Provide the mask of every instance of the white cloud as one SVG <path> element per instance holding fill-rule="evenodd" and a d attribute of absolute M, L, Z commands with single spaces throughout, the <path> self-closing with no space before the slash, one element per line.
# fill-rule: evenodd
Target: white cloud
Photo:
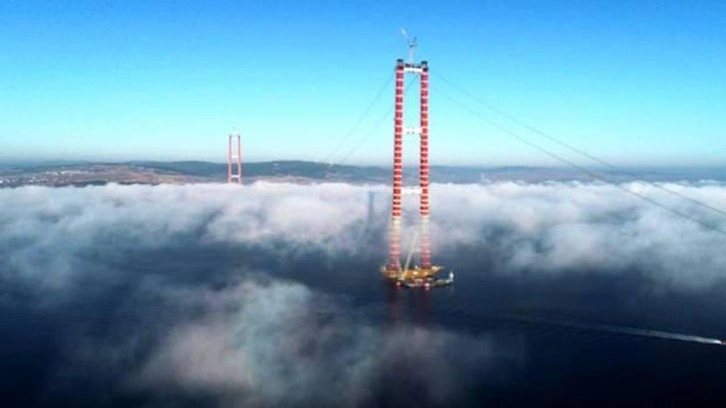
<path fill-rule="evenodd" d="M 175 280 L 178 270 L 161 271 L 153 276 L 120 268 L 118 258 L 142 256 L 150 250 L 196 246 L 255 248 L 265 257 L 285 257 L 285 250 L 312 250 L 336 256 L 362 250 L 361 238 L 374 220 L 374 236 L 385 236 L 388 187 L 339 184 L 304 185 L 261 183 L 251 185 L 123 186 L 0 189 L 0 282 L 6 287 L 26 287 L 33 302 L 78 302 L 104 319 L 102 306 L 82 303 L 87 292 L 102 299 L 118 287 L 128 287 L 113 307 L 144 323 L 137 326 L 108 328 L 114 341 L 99 340 L 83 319 L 68 323 L 65 368 L 92 366 L 104 374 L 118 370 L 129 390 L 177 395 L 206 395 L 225 406 L 298 405 L 313 401 L 336 406 L 354 406 L 369 402 L 372 393 L 391 384 L 405 388 L 402 397 L 425 389 L 424 401 L 444 402 L 457 393 L 470 370 L 496 370 L 498 358 L 524 365 L 523 344 L 486 335 L 470 336 L 432 328 L 405 326 L 385 328 L 353 316 L 340 302 L 298 283 L 270 279 L 237 281 L 250 273 L 244 259 L 225 276 L 220 289 L 204 279 L 215 271 L 206 271 L 197 282 Z M 724 280 L 726 257 L 724 236 L 633 197 L 612 186 L 577 183 L 530 184 L 508 182 L 483 185 L 432 185 L 432 223 L 435 257 L 449 256 L 455 263 L 457 251 L 480 250 L 496 267 L 488 271 L 456 269 L 458 273 L 518 274 L 521 270 L 543 274 L 578 273 L 627 273 L 635 268 L 649 275 L 655 282 L 682 290 L 698 290 Z M 623 186 L 726 230 L 724 218 L 641 182 Z M 726 208 L 726 186 L 703 184 L 669 184 L 665 186 L 720 208 Z M 376 193 L 375 214 L 368 214 L 370 190 Z M 416 204 L 409 201 L 406 207 L 415 214 Z M 373 242 L 385 253 L 385 241 Z M 435 388 L 421 386 L 436 383 Z"/>
<path fill-rule="evenodd" d="M 213 395 L 225 406 L 277 406 L 282 405 L 357 406 L 374 401 L 380 389 L 392 389 L 406 398 L 422 393 L 419 397 L 428 402 L 443 403 L 462 390 L 460 382 L 472 369 L 481 374 L 496 371 L 501 359 L 520 366 L 524 363 L 522 342 L 503 341 L 491 336 L 472 337 L 443 330 L 409 326 L 379 327 L 349 315 L 350 309 L 299 284 L 280 281 L 264 282 L 246 281 L 217 295 L 230 307 L 223 312 L 211 313 L 189 323 L 180 325 L 168 333 L 137 372 L 132 374 L 126 385 L 132 389 L 158 391 L 183 395 Z"/>
<path fill-rule="evenodd" d="M 262 247 L 273 242 L 292 248 L 319 248 L 329 253 L 354 252 L 363 247 L 360 238 L 369 219 L 378 220 L 377 229 L 385 228 L 388 187 L 339 184 L 306 185 L 258 183 L 240 188 L 228 185 L 144 186 L 110 186 L 79 188 L 49 188 L 29 187 L 0 190 L 0 248 L 3 279 L 32 279 L 41 287 L 60 287 L 76 280 L 97 258 L 140 249 L 160 248 L 182 240 L 197 244 L 255 245 Z M 462 245 L 496 251 L 502 272 L 525 268 L 551 273 L 575 270 L 622 270 L 629 267 L 645 269 L 659 280 L 695 288 L 722 279 L 726 264 L 726 252 L 722 251 L 726 237 L 629 195 L 613 186 L 577 183 L 530 184 L 507 182 L 482 185 L 433 185 L 432 190 L 432 232 L 435 254 L 455 252 Z M 637 182 L 623 186 L 657 200 L 681 212 L 688 213 L 726 231 L 726 219 L 646 184 Z M 695 185 L 667 184 L 667 188 L 726 209 L 726 186 L 704 183 Z M 368 215 L 368 191 L 377 193 L 376 215 Z M 415 203 L 408 201 L 407 207 L 415 214 Z M 408 217 L 408 224 L 415 224 L 415 217 Z M 382 252 L 386 242 L 378 242 Z"/>

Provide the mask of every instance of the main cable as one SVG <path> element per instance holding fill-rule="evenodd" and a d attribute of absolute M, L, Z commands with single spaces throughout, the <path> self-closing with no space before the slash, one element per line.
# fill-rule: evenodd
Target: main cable
<path fill-rule="evenodd" d="M 395 107 L 393 105 L 374 125 L 364 137 L 350 150 L 344 155 L 342 159 L 335 163 L 330 163 L 330 166 L 337 165 L 341 165 L 345 163 L 349 157 L 359 149 L 378 129 L 382 124 L 393 112 Z M 412 85 L 415 83 L 415 79 L 413 77 L 406 86 L 404 90 L 404 95 L 407 94 Z"/>
<path fill-rule="evenodd" d="M 463 88 L 458 86 L 440 74 L 435 71 L 431 71 L 432 74 L 455 90 L 467 96 L 489 110 L 526 129 L 559 145 L 569 150 L 598 163 L 618 172 L 637 179 L 641 176 L 629 171 L 621 168 L 605 160 L 599 158 L 587 152 L 572 145 L 562 141 L 528 124 L 505 112 L 493 105 L 479 98 L 475 95 Z M 644 182 L 656 188 L 683 199 L 719 214 L 726 217 L 726 211 L 687 196 L 658 184 Z"/>
<path fill-rule="evenodd" d="M 637 192 L 631 190 L 601 175 L 583 167 L 552 152 L 534 143 L 505 127 L 485 117 L 478 112 L 461 103 L 439 89 L 430 85 L 431 89 L 435 91 L 455 105 L 465 110 L 474 116 L 503 132 L 515 138 L 521 142 L 549 156 L 554 159 L 578 170 L 594 179 L 604 182 L 638 198 L 648 202 L 653 205 L 670 212 L 678 216 L 698 224 L 705 228 L 726 236 L 726 232 L 718 227 L 710 224 L 677 210 L 667 206 L 651 198 Z"/>
<path fill-rule="evenodd" d="M 368 105 L 352 127 L 344 136 L 329 154 L 325 156 L 322 162 L 328 162 L 338 151 L 347 141 L 355 132 L 374 106 L 375 106 L 394 79 L 394 75 L 389 75 L 383 86 L 379 90 L 372 101 Z"/>

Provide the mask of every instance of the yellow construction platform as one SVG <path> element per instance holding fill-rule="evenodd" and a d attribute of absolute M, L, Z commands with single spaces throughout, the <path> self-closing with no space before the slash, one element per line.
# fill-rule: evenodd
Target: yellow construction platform
<path fill-rule="evenodd" d="M 381 273 L 387 278 L 394 281 L 413 281 L 419 279 L 424 279 L 431 278 L 444 268 L 441 266 L 434 265 L 429 268 L 421 268 L 417 266 L 413 268 L 401 268 L 403 269 L 391 268 L 385 266 L 381 268 Z"/>
<path fill-rule="evenodd" d="M 422 268 L 418 267 L 401 269 L 384 266 L 381 269 L 382 274 L 388 279 L 395 283 L 397 287 L 416 288 L 423 288 L 428 290 L 432 288 L 452 285 L 454 281 L 454 277 L 453 270 L 449 272 L 448 277 L 444 278 L 437 278 L 436 275 L 444 268 L 441 266 L 433 266 L 429 268 Z"/>

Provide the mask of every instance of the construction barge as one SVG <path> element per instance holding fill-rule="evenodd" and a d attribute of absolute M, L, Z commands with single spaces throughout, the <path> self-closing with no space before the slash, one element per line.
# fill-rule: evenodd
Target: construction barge
<path fill-rule="evenodd" d="M 454 281 L 454 271 L 449 271 L 448 276 L 444 278 L 438 276 L 444 267 L 434 265 L 429 268 L 421 268 L 417 266 L 413 268 L 390 268 L 386 266 L 381 268 L 381 273 L 389 280 L 395 283 L 396 287 L 411 288 L 422 288 L 427 289 L 452 285 Z"/>

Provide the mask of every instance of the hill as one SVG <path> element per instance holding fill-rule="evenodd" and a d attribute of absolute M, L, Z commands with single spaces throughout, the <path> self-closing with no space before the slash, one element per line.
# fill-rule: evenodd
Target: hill
<path fill-rule="evenodd" d="M 0 165 L 0 187 L 12 187 L 26 185 L 62 186 L 69 185 L 78 186 L 109 183 L 134 184 L 168 184 L 226 182 L 227 164 L 197 161 L 157 162 L 152 160 L 120 163 L 49 163 L 30 165 Z M 245 183 L 260 180 L 273 181 L 308 182 L 391 183 L 391 168 L 376 166 L 331 165 L 325 163 L 299 161 L 249 162 L 242 167 Z M 573 169 L 517 166 L 498 167 L 431 166 L 431 181 L 437 183 L 474 183 L 513 180 L 531 182 L 556 181 L 591 181 L 591 176 Z M 726 182 L 726 169 L 715 168 L 691 169 L 651 169 L 622 172 L 598 171 L 602 176 L 613 182 L 624 182 L 636 179 L 650 181 L 688 181 L 708 179 Z M 415 183 L 418 171 L 415 167 L 404 167 L 404 183 Z"/>

